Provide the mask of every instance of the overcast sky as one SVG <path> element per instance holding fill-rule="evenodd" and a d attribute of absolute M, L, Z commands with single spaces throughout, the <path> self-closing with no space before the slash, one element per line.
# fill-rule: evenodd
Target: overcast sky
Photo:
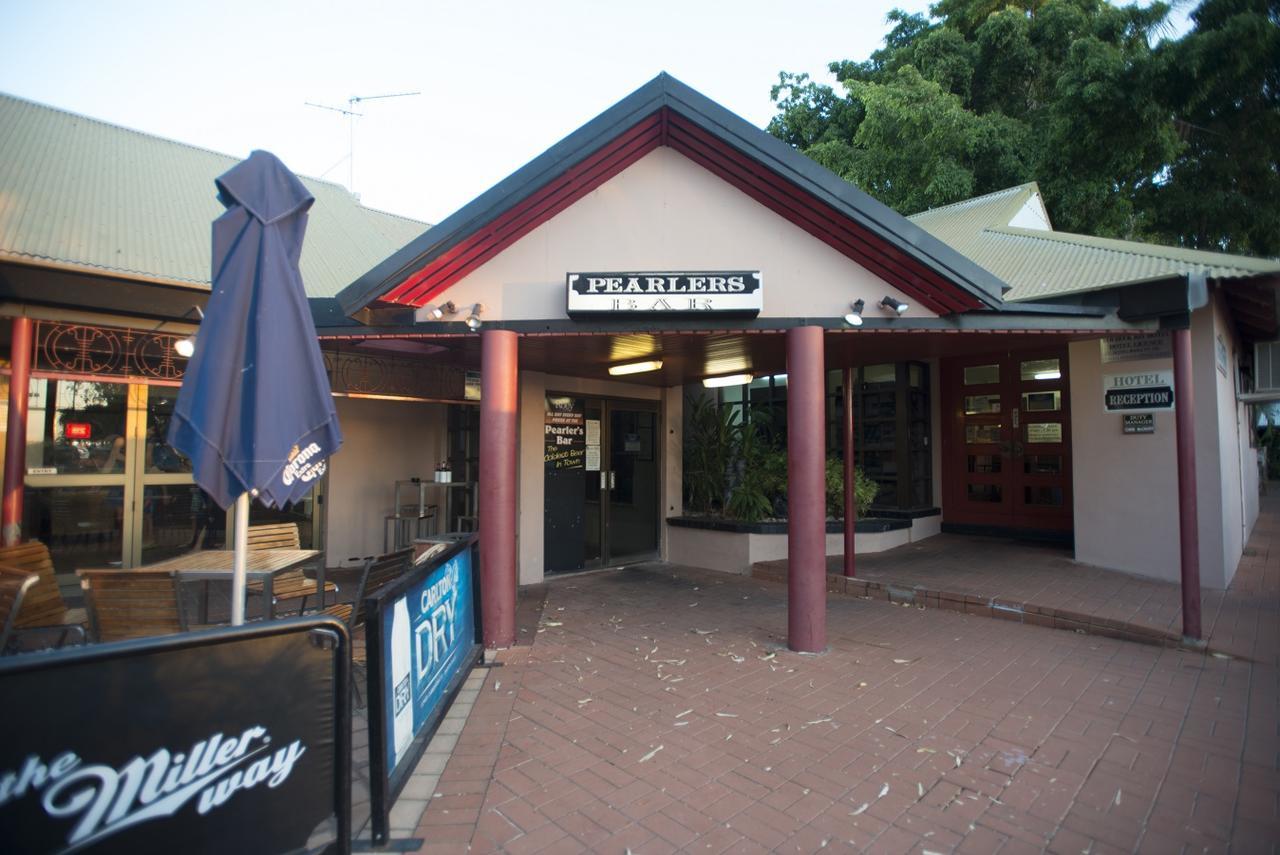
<path fill-rule="evenodd" d="M 818 2 L 661 0 L 639 3 L 575 0 L 387 2 L 139 1 L 0 0 L 0 91 L 239 157 L 258 147 L 272 151 L 297 173 L 353 185 L 366 205 L 436 223 L 661 71 L 665 70 L 760 127 L 774 112 L 768 93 L 780 70 L 804 72 L 831 83 L 825 64 L 832 59 L 865 58 L 880 45 L 889 8 L 925 11 L 929 3 L 916 0 L 822 0 Z M 353 172 L 349 172 L 349 120 L 340 113 L 307 106 L 306 101 L 346 109 L 350 97 L 414 91 L 421 95 L 374 100 L 356 105 Z"/>

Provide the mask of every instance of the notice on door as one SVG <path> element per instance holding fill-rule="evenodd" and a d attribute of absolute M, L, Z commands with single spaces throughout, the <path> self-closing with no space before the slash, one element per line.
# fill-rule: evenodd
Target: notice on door
<path fill-rule="evenodd" d="M 600 447 L 601 435 L 601 421 L 597 419 L 586 419 L 585 424 L 585 470 L 590 471 L 599 471 L 601 467 L 601 451 Z"/>
<path fill-rule="evenodd" d="M 1108 375 L 1103 375 L 1104 411 L 1110 413 L 1168 411 L 1174 410 L 1173 371 L 1153 371 L 1149 372 Z"/>
<path fill-rule="evenodd" d="M 586 430 L 584 424 L 584 417 L 580 400 L 566 396 L 550 396 L 546 398 L 544 434 L 544 462 L 548 470 L 565 471 L 583 471 L 586 461 Z"/>

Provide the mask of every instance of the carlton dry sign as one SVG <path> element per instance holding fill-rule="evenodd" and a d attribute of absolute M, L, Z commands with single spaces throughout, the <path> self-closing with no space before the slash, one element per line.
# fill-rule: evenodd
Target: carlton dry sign
<path fill-rule="evenodd" d="M 331 619 L 300 619 L 10 657 L 0 667 L 6 702 L 0 709 L 0 726 L 7 737 L 0 742 L 0 851 L 27 853 L 103 852 L 264 853 L 349 851 L 350 776 L 349 642 L 344 625 Z"/>
<path fill-rule="evenodd" d="M 1174 410 L 1174 380 L 1172 371 L 1152 371 L 1149 372 L 1103 375 L 1104 411 L 1109 413 L 1167 411 Z"/>
<path fill-rule="evenodd" d="M 570 316 L 593 315 L 649 315 L 668 316 L 709 314 L 742 317 L 755 317 L 763 308 L 762 275 L 760 271 L 704 271 L 700 272 L 634 272 L 566 273 L 567 311 Z"/>

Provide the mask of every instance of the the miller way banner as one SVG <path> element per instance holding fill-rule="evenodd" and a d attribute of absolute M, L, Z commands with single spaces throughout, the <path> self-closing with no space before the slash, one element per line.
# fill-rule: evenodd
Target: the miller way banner
<path fill-rule="evenodd" d="M 475 643 L 475 623 L 472 586 L 472 549 L 464 549 L 409 589 L 382 613 L 383 662 L 391 665 L 384 701 L 388 772 L 394 770 L 432 714 L 443 700 L 453 677 L 466 660 L 467 653 Z"/>

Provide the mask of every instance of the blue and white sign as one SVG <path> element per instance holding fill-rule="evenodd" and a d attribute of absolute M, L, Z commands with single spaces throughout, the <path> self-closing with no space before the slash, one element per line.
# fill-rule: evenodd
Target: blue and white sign
<path fill-rule="evenodd" d="M 453 677 L 466 660 L 468 652 L 475 643 L 475 625 L 472 586 L 471 549 L 464 549 L 409 589 L 382 613 L 383 664 L 389 669 L 384 702 L 387 751 L 387 770 L 394 770 L 444 698 Z"/>

